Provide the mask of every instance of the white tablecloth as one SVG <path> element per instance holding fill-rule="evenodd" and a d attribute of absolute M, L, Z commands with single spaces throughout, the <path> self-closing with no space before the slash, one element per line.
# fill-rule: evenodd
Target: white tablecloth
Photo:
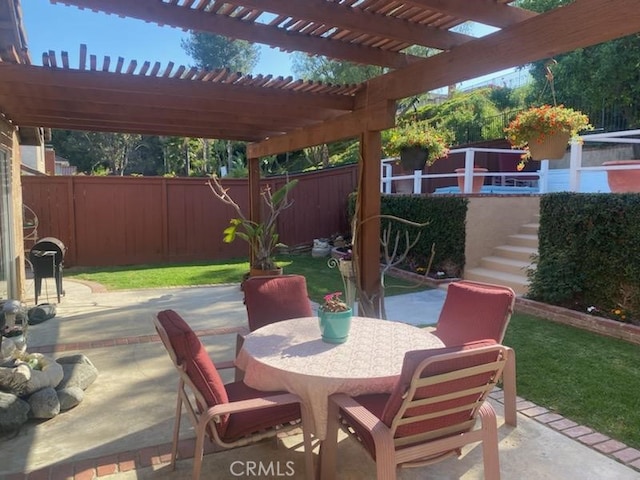
<path fill-rule="evenodd" d="M 390 392 L 399 376 L 405 352 L 413 350 L 437 348 L 445 345 L 435 336 L 414 326 L 386 320 L 358 317 L 353 317 L 348 340 L 342 344 L 329 344 L 321 340 L 317 316 L 277 322 L 259 329 L 248 335 L 236 360 L 236 365 L 245 371 L 244 383 L 254 388 L 267 391 L 285 390 L 300 396 L 313 419 L 311 430 L 322 441 L 326 435 L 328 396 L 339 391 L 353 396 L 367 393 L 381 393 Z"/>

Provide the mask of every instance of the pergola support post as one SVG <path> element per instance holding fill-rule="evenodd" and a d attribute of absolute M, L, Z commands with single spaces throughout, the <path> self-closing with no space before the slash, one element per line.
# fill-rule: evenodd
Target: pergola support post
<path fill-rule="evenodd" d="M 380 211 L 381 199 L 379 187 L 381 178 L 380 170 L 381 154 L 381 131 L 364 131 L 360 137 L 359 179 L 356 218 L 354 223 L 355 249 L 359 290 L 359 314 L 364 316 L 379 317 L 381 311 L 382 291 L 380 269 Z"/>

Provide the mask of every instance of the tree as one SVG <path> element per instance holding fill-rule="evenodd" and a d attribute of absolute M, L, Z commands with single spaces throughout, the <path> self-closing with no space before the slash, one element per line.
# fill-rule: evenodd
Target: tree
<path fill-rule="evenodd" d="M 153 137 L 146 137 L 136 134 L 109 133 L 60 130 L 53 130 L 52 139 L 52 144 L 57 154 L 65 158 L 81 172 L 88 174 L 105 173 L 120 175 L 127 173 L 150 173 L 157 172 L 162 164 L 161 151 L 154 144 Z M 129 168 L 130 160 L 135 164 L 135 168 Z"/>
<path fill-rule="evenodd" d="M 335 61 L 327 58 L 318 56 L 314 57 L 299 53 L 293 55 L 292 70 L 295 76 L 308 80 L 339 84 L 353 84 L 363 82 L 371 78 L 382 74 L 384 71 L 382 67 L 366 65 L 359 65 L 348 62 Z"/>
<path fill-rule="evenodd" d="M 233 72 L 251 73 L 258 61 L 259 57 L 259 51 L 257 46 L 253 45 L 246 41 L 238 40 L 231 40 L 222 36 L 199 32 L 192 31 L 187 39 L 183 39 L 181 45 L 185 52 L 195 60 L 197 67 L 209 70 L 220 68 L 228 68 Z"/>
<path fill-rule="evenodd" d="M 585 111 L 592 119 L 600 118 L 606 108 L 619 107 L 618 118 L 614 116 L 608 120 L 609 124 L 599 125 L 607 129 L 618 129 L 631 128 L 640 124 L 637 106 L 640 102 L 640 34 L 634 34 L 629 36 L 581 49 L 543 61 L 537 62 L 532 65 L 531 73 L 534 79 L 534 87 L 530 101 L 562 104 Z M 540 12 L 570 3 L 570 0 L 519 0 L 518 6 Z"/>

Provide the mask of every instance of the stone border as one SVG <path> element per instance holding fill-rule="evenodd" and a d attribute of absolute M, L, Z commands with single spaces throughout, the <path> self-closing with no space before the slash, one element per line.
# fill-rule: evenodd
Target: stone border
<path fill-rule="evenodd" d="M 439 279 L 435 279 L 431 277 L 411 272 L 394 267 L 391 267 L 388 272 L 388 274 L 396 278 L 412 281 L 416 281 L 418 283 L 425 284 L 435 288 L 457 281 L 461 280 L 461 278 L 452 277 L 452 278 Z"/>
<path fill-rule="evenodd" d="M 603 335 L 623 340 L 635 344 L 640 345 L 640 326 L 620 322 L 601 317 L 595 316 L 561 307 L 543 303 L 520 297 L 516 298 L 515 310 L 520 313 L 525 313 L 541 317 L 559 323 L 572 326 Z"/>

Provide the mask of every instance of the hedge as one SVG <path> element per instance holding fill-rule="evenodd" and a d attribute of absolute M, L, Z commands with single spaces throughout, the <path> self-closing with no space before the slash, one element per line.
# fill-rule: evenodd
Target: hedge
<path fill-rule="evenodd" d="M 403 252 L 405 244 L 404 232 L 407 231 L 411 240 L 415 239 L 417 233 L 421 232 L 420 239 L 410 252 L 409 257 L 419 264 L 425 266 L 431 254 L 432 244 L 435 250 L 432 272 L 440 270 L 446 272 L 448 276 L 459 276 L 465 262 L 465 228 L 468 200 L 463 197 L 451 197 L 388 195 L 382 194 L 381 199 L 381 214 L 393 216 L 419 223 L 429 223 L 425 228 L 412 227 L 400 222 L 386 219 L 381 219 L 381 234 L 391 222 L 391 242 L 395 241 L 396 232 L 400 232 L 400 240 L 398 250 Z M 351 218 L 355 209 L 355 193 L 350 197 L 349 208 L 349 217 Z"/>
<path fill-rule="evenodd" d="M 640 194 L 603 194 L 555 193 L 542 196 L 540 208 L 539 248 L 535 270 L 530 271 L 530 287 L 528 297 L 535 300 L 604 316 L 631 323 L 640 324 Z"/>

